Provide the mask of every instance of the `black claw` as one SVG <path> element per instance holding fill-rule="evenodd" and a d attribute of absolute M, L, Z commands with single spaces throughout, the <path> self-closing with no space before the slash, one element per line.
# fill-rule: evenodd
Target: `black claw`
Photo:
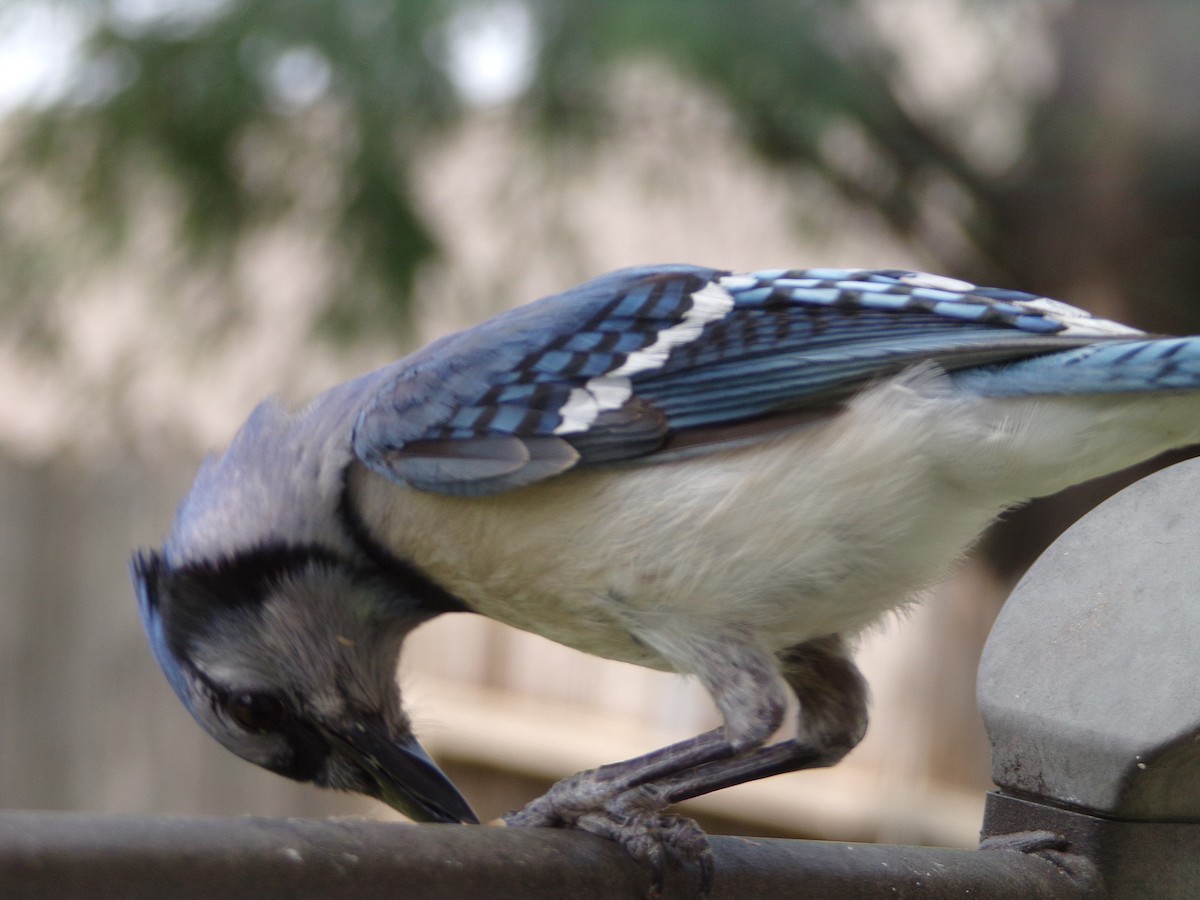
<path fill-rule="evenodd" d="M 662 850 L 662 845 L 658 844 L 655 850 L 648 854 L 648 861 L 651 871 L 651 884 L 646 896 L 652 900 L 656 900 L 661 897 L 665 888 L 666 874 L 666 855 Z"/>
<path fill-rule="evenodd" d="M 697 860 L 700 874 L 700 881 L 697 894 L 698 900 L 707 900 L 711 895 L 714 885 L 716 868 L 714 855 L 710 847 L 706 846 Z"/>

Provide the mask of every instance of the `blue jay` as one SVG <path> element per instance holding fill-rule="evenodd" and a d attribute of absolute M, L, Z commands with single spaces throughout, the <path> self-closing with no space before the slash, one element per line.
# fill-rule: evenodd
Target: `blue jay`
<path fill-rule="evenodd" d="M 860 741 L 866 726 L 867 690 L 848 649 L 855 635 L 942 577 L 996 515 L 1015 504 L 1200 440 L 1200 338 L 1156 338 L 1046 298 L 908 271 L 817 269 L 732 272 L 672 264 L 621 270 L 504 314 L 329 391 L 296 412 L 269 400 L 257 408 L 224 453 L 205 461 L 161 551 L 136 554 L 132 567 L 149 643 L 176 693 L 203 727 L 234 754 L 291 778 L 377 797 L 420 821 L 475 823 L 470 806 L 418 745 L 394 676 L 403 639 L 415 626 L 444 612 L 472 611 L 601 657 L 697 676 L 723 717 L 723 727 L 649 754 L 573 776 L 507 818 L 508 824 L 577 827 L 611 838 L 659 866 L 664 850 L 700 860 L 707 850 L 697 826 L 663 811 L 678 801 L 747 780 L 836 762 Z M 798 731 L 772 744 L 791 697 L 799 703 Z"/>

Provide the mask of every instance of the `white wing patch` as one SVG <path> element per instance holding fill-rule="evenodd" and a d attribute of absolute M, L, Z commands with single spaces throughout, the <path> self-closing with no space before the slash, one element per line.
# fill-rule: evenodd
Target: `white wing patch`
<path fill-rule="evenodd" d="M 1052 319 L 1066 325 L 1065 330 L 1057 333 L 1061 335 L 1142 335 L 1146 332 L 1116 322 L 1096 317 L 1086 311 L 1063 302 L 1049 298 L 1042 297 L 1029 301 L 1017 301 L 1016 305 L 1042 312 Z"/>
<path fill-rule="evenodd" d="M 1143 331 L 1112 321 L 1096 317 L 1084 310 L 1058 300 L 1044 297 L 1038 297 L 1031 300 L 1019 300 L 1007 301 L 1017 306 L 1042 313 L 1054 321 L 1066 326 L 1058 335 L 1068 336 L 1143 335 Z M 975 290 L 976 286 L 966 281 L 929 273 L 913 272 L 898 278 L 899 282 L 915 287 L 922 287 L 954 291 L 968 294 Z"/>
<path fill-rule="evenodd" d="M 966 281 L 945 276 L 921 272 L 913 272 L 901 276 L 897 279 L 900 283 L 914 287 L 921 287 L 965 293 L 973 291 L 977 286 Z"/>
<path fill-rule="evenodd" d="M 707 323 L 721 319 L 733 309 L 734 301 L 729 292 L 717 282 L 710 282 L 691 295 L 693 304 L 678 323 L 658 333 L 653 344 L 641 350 L 630 353 L 622 365 L 604 375 L 591 378 L 583 387 L 572 389 L 567 401 L 559 411 L 562 421 L 554 430 L 554 434 L 568 434 L 586 431 L 602 412 L 620 408 L 633 395 L 629 375 L 663 366 L 673 349 L 697 340 Z"/>
<path fill-rule="evenodd" d="M 753 287 L 759 284 L 760 278 L 755 275 L 741 274 L 734 274 L 721 277 L 719 283 L 721 287 L 731 290 L 745 289 Z"/>
<path fill-rule="evenodd" d="M 568 434 L 586 431 L 602 411 L 620 408 L 632 394 L 632 389 L 629 379 L 625 377 L 614 377 L 610 374 L 591 378 L 582 388 L 572 389 L 566 402 L 559 411 L 562 421 L 554 430 L 553 434 Z"/>
<path fill-rule="evenodd" d="M 693 305 L 684 315 L 682 321 L 658 333 L 655 342 L 642 350 L 631 353 L 622 365 L 601 378 L 631 375 L 638 372 L 661 367 L 675 347 L 692 342 L 699 337 L 705 325 L 709 322 L 721 319 L 733 309 L 734 301 L 729 292 L 716 282 L 710 282 L 692 294 Z"/>

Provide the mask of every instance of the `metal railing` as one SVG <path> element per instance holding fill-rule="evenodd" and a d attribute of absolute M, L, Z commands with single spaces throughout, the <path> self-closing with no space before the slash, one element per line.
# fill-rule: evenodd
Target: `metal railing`
<path fill-rule="evenodd" d="M 221 898 L 227 900 L 263 897 L 461 900 L 465 898 L 645 898 L 651 883 L 650 872 L 613 844 L 585 833 L 552 830 L 394 824 L 363 821 L 232 818 L 186 819 L 13 812 L 0 817 L 0 896 L 7 898 Z M 713 898 L 876 897 L 1071 898 L 1095 896 L 1095 877 L 1084 861 L 1069 860 L 1069 867 L 1035 854 L 727 837 L 712 837 L 716 868 Z M 696 872 L 673 866 L 665 880 L 664 898 L 693 897 L 699 885 Z"/>
<path fill-rule="evenodd" d="M 1200 897 L 1200 519 L 1187 501 L 1200 496 L 1200 460 L 1159 472 L 1111 499 L 1071 528 L 1034 566 L 1011 596 L 993 630 L 980 668 L 979 700 L 992 744 L 995 791 L 989 796 L 978 851 L 823 842 L 713 837 L 716 871 L 712 897 L 1163 898 Z M 154 817 L 0 812 L 0 897 L 106 898 L 177 897 L 597 898 L 646 896 L 651 873 L 612 844 L 580 832 L 402 825 L 355 820 Z M 698 873 L 678 866 L 669 870 L 663 897 L 691 897 L 698 888 Z"/>

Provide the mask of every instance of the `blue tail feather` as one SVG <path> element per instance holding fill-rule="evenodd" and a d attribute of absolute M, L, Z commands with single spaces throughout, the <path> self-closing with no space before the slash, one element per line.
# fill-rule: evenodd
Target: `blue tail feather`
<path fill-rule="evenodd" d="M 952 375 L 955 384 L 964 391 L 990 397 L 1147 392 L 1185 390 L 1200 390 L 1200 336 L 1129 341 L 1108 341 L 1024 360 L 958 371 Z"/>

